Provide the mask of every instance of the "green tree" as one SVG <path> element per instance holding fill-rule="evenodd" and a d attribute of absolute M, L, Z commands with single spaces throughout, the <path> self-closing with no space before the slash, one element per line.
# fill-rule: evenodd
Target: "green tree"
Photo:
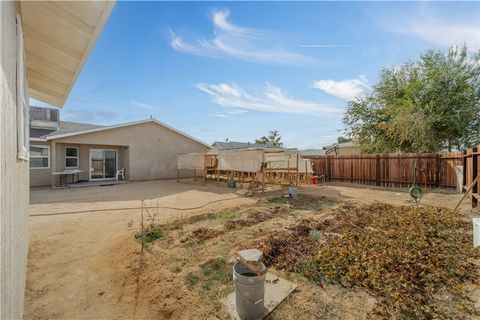
<path fill-rule="evenodd" d="M 458 49 L 454 48 L 445 53 L 429 51 L 422 55 L 417 63 L 407 63 L 397 68 L 381 70 L 379 82 L 366 97 L 350 102 L 344 118 L 348 136 L 352 137 L 361 144 L 366 152 L 433 152 L 476 145 L 480 143 L 480 53 L 469 54 L 467 48 Z"/>
<path fill-rule="evenodd" d="M 352 142 L 353 140 L 352 138 L 343 136 L 339 136 L 341 137 L 337 137 L 337 143 L 341 143 Z"/>
<path fill-rule="evenodd" d="M 258 139 L 255 140 L 255 143 L 260 144 L 270 144 L 275 147 L 281 147 L 283 146 L 283 142 L 281 142 L 281 138 L 280 134 L 278 130 L 270 130 L 267 136 L 263 136 Z"/>

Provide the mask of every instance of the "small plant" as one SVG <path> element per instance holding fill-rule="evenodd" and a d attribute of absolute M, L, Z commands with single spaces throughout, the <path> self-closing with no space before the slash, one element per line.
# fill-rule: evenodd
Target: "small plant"
<path fill-rule="evenodd" d="M 142 243 L 149 243 L 164 237 L 164 231 L 156 223 L 156 216 L 158 212 L 158 201 L 155 209 L 154 207 L 154 211 L 149 211 L 142 199 L 142 209 L 141 224 L 141 228 L 140 232 L 135 235 L 135 239 L 142 241 Z M 147 218 L 150 223 L 144 228 L 144 222 L 143 218 L 144 218 L 143 212 L 144 208 L 147 214 Z"/>
<path fill-rule="evenodd" d="M 199 272 L 191 272 L 187 274 L 184 279 L 188 287 L 192 287 L 196 285 L 199 281 L 200 279 L 200 275 L 197 273 Z"/>
<path fill-rule="evenodd" d="M 145 235 L 146 239 L 146 242 L 152 242 L 158 239 L 163 238 L 164 234 L 163 230 L 159 228 L 160 227 L 154 225 L 150 225 L 147 229 L 147 231 Z"/>
<path fill-rule="evenodd" d="M 136 239 L 144 242 L 145 243 L 150 243 L 158 239 L 160 239 L 164 237 L 164 231 L 159 227 L 155 225 L 150 225 L 144 230 L 143 235 L 141 232 L 136 234 L 135 237 Z"/>
<path fill-rule="evenodd" d="M 268 201 L 269 204 L 285 204 L 289 203 L 290 198 L 289 197 L 285 197 L 281 196 L 282 197 L 278 197 L 270 199 Z"/>
<path fill-rule="evenodd" d="M 310 239 L 315 240 L 313 241 L 319 242 L 321 238 L 321 234 L 319 230 L 315 229 L 312 229 L 309 231 L 309 235 Z"/>
<path fill-rule="evenodd" d="M 240 217 L 240 213 L 236 211 L 226 210 L 219 212 L 217 216 L 219 220 L 226 221 L 238 218 Z"/>
<path fill-rule="evenodd" d="M 145 206 L 145 210 L 147 214 L 147 220 L 149 221 L 149 225 L 151 228 L 152 230 L 155 225 L 156 215 L 157 217 L 159 207 L 158 203 L 158 199 L 157 201 L 156 208 L 155 207 L 153 212 L 152 210 L 152 212 L 147 209 L 149 208 Z"/>

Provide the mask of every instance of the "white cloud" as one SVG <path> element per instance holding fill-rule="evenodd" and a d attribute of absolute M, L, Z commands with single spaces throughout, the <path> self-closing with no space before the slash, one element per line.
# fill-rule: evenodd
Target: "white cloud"
<path fill-rule="evenodd" d="M 246 110 L 238 109 L 227 109 L 229 110 L 225 110 L 224 113 L 227 114 L 233 115 L 242 114 L 247 112 Z"/>
<path fill-rule="evenodd" d="M 375 18 L 380 27 L 395 33 L 414 37 L 425 41 L 431 45 L 437 46 L 443 49 L 454 46 L 462 46 L 466 44 L 469 50 L 475 51 L 480 50 L 480 25 L 478 19 L 478 15 L 463 15 L 460 20 L 451 16 L 441 16 L 434 11 L 427 2 L 423 2 L 418 11 L 410 14 L 403 14 L 399 19 L 398 14 L 393 15 L 386 15 L 380 18 Z"/>
<path fill-rule="evenodd" d="M 229 108 L 216 113 L 210 114 L 210 116 L 220 118 L 228 118 L 232 119 L 236 117 L 235 116 L 248 112 L 247 110 L 239 109 L 233 109 Z"/>
<path fill-rule="evenodd" d="M 459 46 L 466 44 L 469 49 L 475 51 L 480 49 L 480 26 L 471 25 L 459 23 L 453 23 L 433 18 L 428 18 L 426 19 L 416 19 L 407 21 L 405 25 L 395 29 L 396 32 L 404 34 L 410 34 L 426 41 L 432 44 L 444 47 Z"/>
<path fill-rule="evenodd" d="M 244 90 L 234 84 L 227 84 L 223 83 L 215 84 L 198 83 L 195 87 L 210 95 L 211 98 L 214 103 L 226 108 L 233 108 L 235 114 L 249 110 L 278 113 L 307 114 L 321 116 L 319 115 L 332 114 L 338 115 L 342 114 L 344 110 L 334 106 L 321 105 L 321 104 L 294 99 L 290 97 L 279 88 L 275 86 L 268 84 L 262 94 L 256 96 L 248 93 Z"/>
<path fill-rule="evenodd" d="M 221 113 L 214 113 L 209 115 L 213 117 L 224 118 L 229 118 L 229 116 L 225 114 Z"/>
<path fill-rule="evenodd" d="M 314 60 L 303 55 L 284 49 L 278 47 L 278 35 L 267 31 L 242 27 L 232 24 L 228 19 L 230 13 L 227 9 L 222 11 L 215 11 L 212 13 L 213 31 L 213 35 L 211 39 L 198 39 L 194 41 L 186 41 L 171 30 L 171 38 L 170 45 L 176 50 L 188 54 L 213 58 L 232 58 L 247 61 L 261 63 L 270 63 L 303 64 Z"/>
<path fill-rule="evenodd" d="M 346 101 L 351 101 L 358 97 L 364 97 L 365 91 L 369 89 L 368 81 L 365 76 L 359 76 L 358 78 L 352 79 L 348 79 L 340 81 L 330 80 L 332 79 L 324 80 L 318 80 L 313 83 L 313 87 L 334 96 Z"/>
<path fill-rule="evenodd" d="M 158 108 L 154 106 L 147 104 L 139 102 L 134 100 L 130 100 L 129 103 L 134 106 L 140 108 L 148 110 L 158 110 Z"/>

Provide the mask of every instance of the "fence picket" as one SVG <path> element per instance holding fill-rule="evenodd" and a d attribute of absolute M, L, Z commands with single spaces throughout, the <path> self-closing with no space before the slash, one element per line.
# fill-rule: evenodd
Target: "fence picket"
<path fill-rule="evenodd" d="M 412 183 L 413 177 L 413 168 L 415 161 L 417 164 L 417 183 L 423 187 L 443 187 L 454 188 L 456 185 L 456 179 L 455 166 L 463 164 L 463 157 L 461 152 L 449 152 L 437 154 L 433 153 L 405 154 L 366 154 L 351 156 L 315 156 L 305 157 L 311 159 L 314 172 L 318 175 L 325 175 L 326 181 L 339 182 L 350 182 L 368 185 L 402 187 L 407 187 Z M 471 181 L 471 173 L 467 172 L 465 182 Z M 472 165 L 473 161 L 466 159 L 467 165 Z"/>

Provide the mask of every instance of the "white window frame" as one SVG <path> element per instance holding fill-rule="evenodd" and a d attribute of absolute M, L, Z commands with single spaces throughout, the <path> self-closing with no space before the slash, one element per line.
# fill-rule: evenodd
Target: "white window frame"
<path fill-rule="evenodd" d="M 46 148 L 48 151 L 48 156 L 31 156 L 30 154 L 30 158 L 42 158 L 40 159 L 47 158 L 48 160 L 48 166 L 46 167 L 30 167 L 30 169 L 50 169 L 50 146 L 48 145 L 31 145 L 30 147 Z"/>
<path fill-rule="evenodd" d="M 17 71 L 16 69 L 17 94 L 17 158 L 22 160 L 29 161 L 29 101 L 28 88 L 26 74 L 26 68 L 24 47 L 22 25 L 20 15 L 17 15 Z"/>
<path fill-rule="evenodd" d="M 79 147 L 74 147 L 66 146 L 65 149 L 65 168 L 68 169 L 75 169 L 79 168 Z M 67 156 L 67 149 L 77 149 L 77 156 Z M 67 159 L 77 159 L 77 166 L 67 166 Z"/>

